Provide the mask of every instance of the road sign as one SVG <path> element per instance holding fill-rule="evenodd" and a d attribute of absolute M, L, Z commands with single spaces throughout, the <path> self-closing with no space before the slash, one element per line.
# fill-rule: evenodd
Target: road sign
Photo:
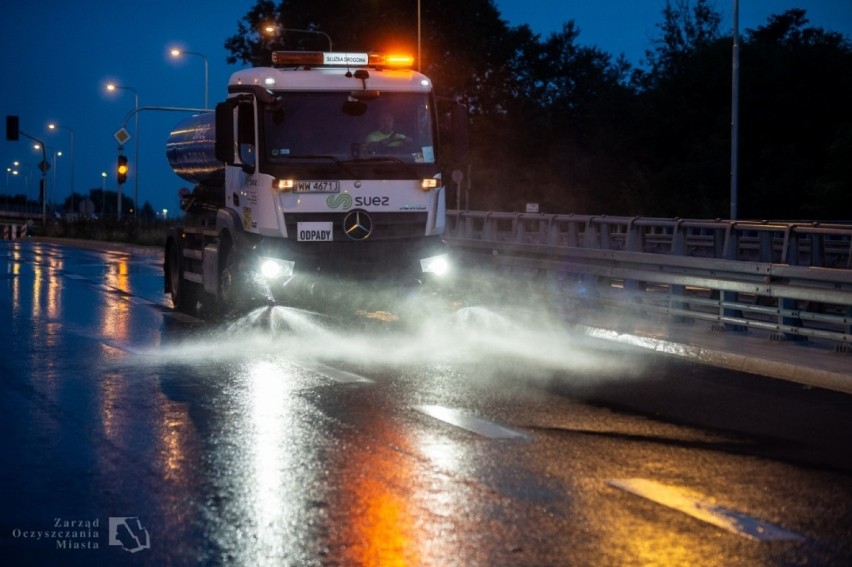
<path fill-rule="evenodd" d="M 114 138 L 120 145 L 124 145 L 129 139 L 130 141 L 131 136 L 127 130 L 123 127 L 122 127 L 114 133 Z"/>

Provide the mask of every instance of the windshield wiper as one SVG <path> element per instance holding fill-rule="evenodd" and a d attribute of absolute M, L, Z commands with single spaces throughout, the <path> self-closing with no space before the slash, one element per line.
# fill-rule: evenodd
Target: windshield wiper
<path fill-rule="evenodd" d="M 409 163 L 404 161 L 397 157 L 391 156 L 374 156 L 376 157 L 358 158 L 344 161 L 343 163 L 353 163 L 357 164 L 370 163 L 386 163 L 388 162 L 402 165 L 412 176 L 415 180 L 420 177 L 416 169 Z"/>

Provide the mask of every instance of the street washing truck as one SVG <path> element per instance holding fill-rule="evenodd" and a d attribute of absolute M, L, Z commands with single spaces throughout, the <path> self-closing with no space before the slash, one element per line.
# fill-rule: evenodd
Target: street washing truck
<path fill-rule="evenodd" d="M 411 68 L 412 59 L 377 53 L 299 52 L 276 51 L 272 55 L 272 66 L 240 70 L 230 77 L 227 99 L 210 112 L 196 115 L 175 126 L 167 142 L 167 159 L 177 175 L 194 185 L 180 194 L 185 222 L 169 231 L 165 248 L 165 289 L 178 310 L 191 311 L 204 304 L 229 312 L 240 311 L 259 302 L 289 304 L 307 299 L 317 305 L 334 296 L 367 297 L 385 286 L 417 287 L 443 275 L 450 266 L 445 243 L 446 195 L 439 160 L 439 114 L 431 80 Z M 466 108 L 453 102 L 441 116 L 446 116 L 445 138 L 454 139 L 454 159 L 461 159 L 467 143 Z"/>

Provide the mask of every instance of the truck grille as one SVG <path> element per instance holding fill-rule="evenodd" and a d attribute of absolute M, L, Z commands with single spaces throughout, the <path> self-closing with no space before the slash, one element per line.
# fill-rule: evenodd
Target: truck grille
<path fill-rule="evenodd" d="M 387 240 L 421 238 L 426 234 L 427 213 L 423 212 L 412 213 L 408 212 L 401 213 L 397 212 L 388 213 L 384 212 L 369 212 L 372 222 L 372 232 L 368 240 Z M 343 219 L 349 211 L 341 213 L 301 213 L 285 215 L 285 224 L 290 238 L 295 238 L 298 222 L 331 222 L 333 229 L 333 238 L 334 242 L 349 241 L 343 229 Z"/>

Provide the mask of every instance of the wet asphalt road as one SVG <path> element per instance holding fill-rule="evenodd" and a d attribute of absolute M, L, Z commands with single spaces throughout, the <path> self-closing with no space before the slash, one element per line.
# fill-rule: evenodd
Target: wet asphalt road
<path fill-rule="evenodd" d="M 849 396 L 692 365 L 586 339 L 544 322 L 545 314 L 519 316 L 504 304 L 435 312 L 410 327 L 369 321 L 356 325 L 285 308 L 262 309 L 236 321 L 205 321 L 172 314 L 162 290 L 161 254 L 147 249 L 91 248 L 27 241 L 0 243 L 0 349 L 0 452 L 0 561 L 4 565 L 482 565 L 849 565 L 852 561 L 852 403 Z"/>

